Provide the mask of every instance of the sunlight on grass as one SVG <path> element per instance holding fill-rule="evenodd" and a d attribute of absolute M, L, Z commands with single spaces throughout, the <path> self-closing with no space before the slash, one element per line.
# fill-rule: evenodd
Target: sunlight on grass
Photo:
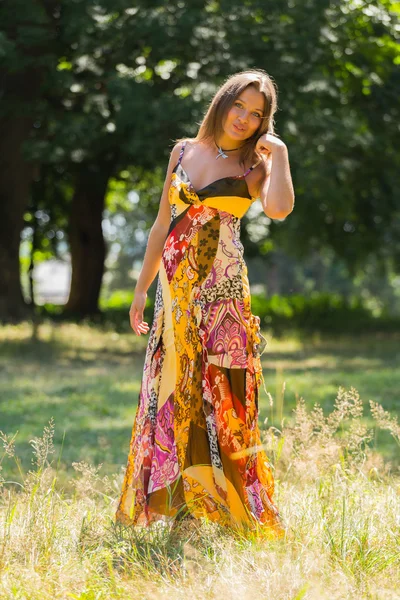
<path fill-rule="evenodd" d="M 348 392 L 341 388 L 338 393 L 333 411 L 325 416 L 317 406 L 308 412 L 302 400 L 297 404 L 294 425 L 277 432 L 273 427 L 264 431 L 264 444 L 275 473 L 275 496 L 288 532 L 283 539 L 264 540 L 253 533 L 245 535 L 202 520 L 172 527 L 158 521 L 148 528 L 124 527 L 113 522 L 123 475 L 103 476 L 100 468 L 83 461 L 72 464 L 76 474 L 69 481 L 73 493 L 67 494 L 60 484 L 57 474 L 62 452 L 55 458 L 53 419 L 44 429 L 43 435 L 32 439 L 33 466 L 20 485 L 0 478 L 0 597 L 40 599 L 77 598 L 82 600 L 100 598 L 163 599 L 168 593 L 175 598 L 288 598 L 333 599 L 394 598 L 400 584 L 400 479 L 368 445 L 371 433 L 361 425 L 362 403 L 354 387 Z M 372 407 L 376 425 L 390 429 L 394 442 L 400 446 L 400 427 L 393 416 L 376 404 Z M 3 448 L 0 464 L 16 458 L 15 440 L 1 432 Z M 345 437 L 337 435 L 344 420 L 350 421 L 349 433 Z"/>
<path fill-rule="evenodd" d="M 106 471 L 110 474 L 125 464 L 126 457 L 140 386 L 147 336 L 138 337 L 133 334 L 118 334 L 86 325 L 45 323 L 39 326 L 36 339 L 32 339 L 32 326 L 28 323 L 0 328 L 0 395 L 3 400 L 1 428 L 9 432 L 18 432 L 21 461 L 25 471 L 30 467 L 29 439 L 41 431 L 43 424 L 54 415 L 57 425 L 55 445 L 59 449 L 64 431 L 66 444 L 60 471 L 68 479 L 72 462 L 87 458 L 94 462 L 102 462 Z M 366 336 L 362 339 L 322 338 L 317 335 L 302 339 L 293 337 L 278 341 L 267 333 L 268 346 L 262 357 L 265 381 L 269 397 L 261 386 L 260 405 L 260 424 L 268 417 L 268 425 L 280 428 L 282 420 L 291 421 L 297 398 L 303 396 L 308 406 L 317 401 L 326 411 L 332 408 L 339 385 L 357 387 L 366 407 L 370 399 L 382 403 L 388 410 L 396 410 L 400 386 L 399 357 L 399 336 Z M 374 441 L 382 452 L 392 461 L 397 460 L 387 432 L 379 432 Z M 7 473 L 13 477 L 19 477 L 14 466 L 6 465 Z M 371 425 L 371 418 L 366 414 L 365 419 Z"/>
<path fill-rule="evenodd" d="M 288 530 L 285 539 L 266 542 L 254 535 L 245 537 L 204 521 L 172 529 L 159 523 L 148 529 L 123 528 L 114 522 L 139 389 L 147 338 L 102 331 L 85 325 L 43 323 L 33 339 L 30 324 L 0 328 L 1 409 L 0 494 L 0 598 L 107 600 L 114 598 L 202 598 L 353 599 L 394 599 L 400 586 L 400 429 L 393 411 L 397 405 L 400 386 L 398 336 L 326 339 L 318 336 L 280 340 L 271 338 L 262 359 L 267 393 L 261 387 L 260 416 L 263 443 L 275 475 L 275 499 Z"/>

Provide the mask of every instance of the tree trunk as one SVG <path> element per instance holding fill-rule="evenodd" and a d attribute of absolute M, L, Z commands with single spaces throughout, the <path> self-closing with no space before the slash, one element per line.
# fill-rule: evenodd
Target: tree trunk
<path fill-rule="evenodd" d="M 0 267 L 0 321 L 15 321 L 25 318 L 30 315 L 30 309 L 25 304 L 22 294 L 20 282 L 19 248 L 20 244 L 20 233 L 23 227 L 23 216 L 29 201 L 30 187 L 33 175 L 33 166 L 27 163 L 23 158 L 21 148 L 23 141 L 28 137 L 31 126 L 31 117 L 11 116 L 0 120 Z"/>
<path fill-rule="evenodd" d="M 63 312 L 79 318 L 94 316 L 100 313 L 98 304 L 104 268 L 106 248 L 102 230 L 102 219 L 108 182 L 112 169 L 111 165 L 100 162 L 96 165 L 82 164 L 79 169 L 71 209 L 69 235 L 72 269 L 71 287 L 68 301 Z"/>
<path fill-rule="evenodd" d="M 19 258 L 20 234 L 24 224 L 23 216 L 29 202 L 30 188 L 36 166 L 26 160 L 23 154 L 23 143 L 28 140 L 36 114 L 37 107 L 36 103 L 41 94 L 41 85 L 48 71 L 57 64 L 56 57 L 49 53 L 49 45 L 52 41 L 52 30 L 44 17 L 43 6 L 35 1 L 27 3 L 26 14 L 11 6 L 1 6 L 0 20 L 4 26 L 5 53 L 1 54 L 0 71 L 0 96 L 1 100 L 0 123 L 0 321 L 16 321 L 31 315 L 31 308 L 24 303 L 20 282 L 20 269 Z M 12 68 L 10 69 L 8 51 L 13 55 Z M 31 63 L 33 57 L 40 58 L 36 64 Z M 24 36 L 22 32 L 25 28 L 28 33 Z M 51 14 L 48 5 L 44 8 Z M 13 44 L 15 48 L 9 51 Z M 15 52 L 18 58 L 16 62 Z"/>

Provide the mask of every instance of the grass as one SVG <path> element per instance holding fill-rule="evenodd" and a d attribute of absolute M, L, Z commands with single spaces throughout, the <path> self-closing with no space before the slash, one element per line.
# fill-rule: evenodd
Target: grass
<path fill-rule="evenodd" d="M 370 400 L 381 403 L 387 410 L 399 414 L 400 400 L 399 396 L 400 386 L 400 331 L 391 335 L 378 333 L 355 337 L 342 334 L 335 337 L 322 337 L 318 334 L 304 339 L 290 339 L 282 341 L 267 337 L 269 343 L 263 357 L 263 368 L 267 389 L 271 392 L 274 401 L 272 407 L 263 394 L 260 410 L 260 419 L 265 420 L 268 416 L 269 424 L 279 426 L 283 418 L 290 419 L 298 397 L 303 397 L 309 407 L 318 402 L 326 412 L 332 407 L 339 385 L 347 388 L 356 387 L 366 407 Z M 376 430 L 374 442 L 376 449 L 389 459 L 400 465 L 400 456 L 387 432 Z M 372 426 L 372 419 L 367 416 L 365 421 Z"/>
<path fill-rule="evenodd" d="M 43 324 L 34 338 L 29 323 L 18 326 L 6 326 L 0 329 L 0 367 L 1 429 L 9 434 L 17 432 L 18 450 L 24 472 L 30 467 L 31 448 L 28 441 L 41 433 L 44 424 L 54 417 L 56 426 L 55 445 L 59 450 L 65 431 L 65 441 L 59 476 L 67 481 L 74 461 L 85 460 L 94 464 L 103 463 L 105 473 L 113 474 L 125 465 L 139 389 L 147 337 L 101 331 L 95 328 L 68 324 Z M 273 405 L 261 387 L 260 422 L 268 418 L 268 424 L 280 428 L 283 419 L 291 421 L 297 398 L 302 396 L 310 407 L 317 401 L 325 411 L 332 407 L 339 385 L 357 388 L 367 408 L 370 399 L 379 402 L 389 411 L 398 411 L 398 392 L 400 388 L 400 335 L 370 336 L 355 339 L 343 337 L 324 339 L 316 336 L 302 340 L 293 338 L 279 342 L 266 334 L 269 343 L 262 358 L 266 388 L 273 398 Z M 386 457 L 400 465 L 399 457 L 387 431 L 376 431 L 375 446 Z M 8 477 L 18 477 L 17 466 L 4 465 Z M 372 425 L 372 419 L 366 414 L 366 422 Z"/>
<path fill-rule="evenodd" d="M 105 332 L 86 326 L 42 324 L 33 337 L 30 324 L 26 324 L 3 327 L 0 333 L 0 427 L 3 450 L 0 454 L 3 482 L 0 486 L 0 598 L 59 599 L 164 598 L 168 593 L 176 598 L 263 598 L 271 596 L 277 599 L 395 599 L 400 588 L 400 490 L 399 457 L 400 429 L 395 416 L 400 375 L 396 367 L 399 357 L 399 335 L 367 336 L 355 340 L 347 337 L 275 340 L 267 335 L 269 342 L 263 361 L 266 388 L 260 399 L 261 421 L 268 419 L 263 441 L 274 470 L 276 486 L 275 497 L 289 532 L 284 540 L 266 542 L 250 535 L 245 537 L 222 529 L 213 523 L 200 522 L 189 530 L 175 531 L 158 525 L 146 531 L 114 525 L 113 518 L 121 484 L 140 381 L 146 337 Z"/>

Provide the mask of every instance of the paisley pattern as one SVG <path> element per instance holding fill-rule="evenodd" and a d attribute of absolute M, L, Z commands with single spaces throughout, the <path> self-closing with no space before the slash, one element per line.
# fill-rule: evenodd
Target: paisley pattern
<path fill-rule="evenodd" d="M 147 525 L 156 520 L 168 520 L 185 511 L 196 517 L 204 517 L 235 528 L 249 527 L 267 535 L 282 536 L 285 530 L 277 508 L 273 501 L 274 482 L 270 464 L 262 447 L 257 420 L 259 389 L 263 377 L 260 357 L 267 343 L 260 332 L 260 319 L 251 312 L 250 289 L 240 236 L 240 220 L 254 200 L 250 195 L 245 176 L 221 178 L 196 192 L 181 164 L 185 143 L 183 143 L 179 161 L 173 171 L 169 192 L 171 223 L 164 247 L 157 284 L 154 317 L 147 346 L 138 406 L 133 427 L 127 466 L 115 520 L 126 525 Z"/>

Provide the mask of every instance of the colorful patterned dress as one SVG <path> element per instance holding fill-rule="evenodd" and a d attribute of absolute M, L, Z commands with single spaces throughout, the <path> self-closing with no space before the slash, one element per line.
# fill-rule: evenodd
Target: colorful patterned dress
<path fill-rule="evenodd" d="M 273 499 L 274 483 L 270 465 L 261 444 L 257 420 L 259 388 L 262 379 L 261 354 L 265 347 L 265 339 L 260 335 L 259 318 L 252 314 L 248 276 L 240 236 L 240 220 L 254 201 L 249 192 L 245 177 L 254 166 L 241 176 L 221 178 L 196 192 L 181 164 L 185 141 L 178 162 L 173 171 L 169 193 L 171 222 L 163 251 L 157 284 L 154 316 L 146 352 L 143 376 L 121 496 L 115 520 L 126 525 L 145 524 L 186 512 L 195 517 L 206 517 L 221 524 L 239 528 L 245 526 L 277 536 L 284 535 L 284 527 Z"/>

